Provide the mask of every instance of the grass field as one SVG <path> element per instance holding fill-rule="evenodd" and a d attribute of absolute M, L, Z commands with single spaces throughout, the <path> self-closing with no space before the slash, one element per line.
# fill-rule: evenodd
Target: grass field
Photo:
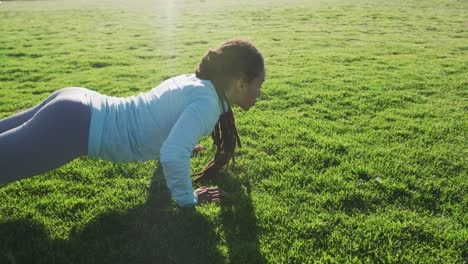
<path fill-rule="evenodd" d="M 55 90 L 70 86 L 86 87 L 109 95 L 126 96 L 150 90 L 168 77 L 192 72 L 205 51 L 228 38 L 241 37 L 254 40 L 266 59 L 267 76 L 261 101 L 249 112 L 235 111 L 243 148 L 238 151 L 236 168 L 226 168 L 217 178 L 204 183 L 219 186 L 231 194 L 222 204 L 211 204 L 182 211 L 169 200 L 157 161 L 134 163 L 113 163 L 80 158 L 57 170 L 0 187 L 0 263 L 361 263 L 467 263 L 468 259 L 468 148 L 467 143 L 468 121 L 468 1 L 445 0 L 371 1 L 363 0 L 297 1 L 264 0 L 254 1 L 202 0 L 168 1 L 77 1 L 73 2 L 3 1 L 0 5 L 0 119 L 37 104 Z M 213 157 L 214 147 L 192 161 L 192 169 L 197 172 Z M 202 145 L 211 146 L 211 138 L 202 138 Z"/>

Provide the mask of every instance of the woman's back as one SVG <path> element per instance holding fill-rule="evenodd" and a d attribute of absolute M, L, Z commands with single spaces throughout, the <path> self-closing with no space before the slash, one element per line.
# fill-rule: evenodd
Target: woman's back
<path fill-rule="evenodd" d="M 194 74 L 187 74 L 168 79 L 148 92 L 125 98 L 113 97 L 95 93 L 91 98 L 90 102 L 92 113 L 88 151 L 89 157 L 98 157 L 113 161 L 129 161 L 154 159 L 158 157 L 161 147 L 177 120 L 189 105 L 194 105 L 203 112 L 213 113 L 203 118 L 205 120 L 198 125 L 202 127 L 203 134 L 209 134 L 212 130 L 222 112 L 220 103 L 214 87 L 210 81 L 198 79 Z M 179 131 L 181 138 L 184 131 Z M 194 118 L 189 120 L 200 122 Z M 186 134 L 194 131 L 185 131 Z"/>

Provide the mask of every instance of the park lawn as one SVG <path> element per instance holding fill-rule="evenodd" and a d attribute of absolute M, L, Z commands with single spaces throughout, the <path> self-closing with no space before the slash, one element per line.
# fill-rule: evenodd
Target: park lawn
<path fill-rule="evenodd" d="M 171 76 L 192 72 L 205 51 L 231 37 L 252 38 L 265 57 L 267 76 L 261 100 L 249 113 L 234 109 L 243 147 L 237 151 L 236 168 L 226 167 L 219 176 L 203 184 L 219 186 L 231 194 L 225 202 L 181 210 L 169 199 L 158 161 L 118 163 L 80 158 L 56 170 L 0 187 L 0 263 L 345 263 L 466 263 L 468 259 L 467 175 L 468 19 L 468 1 L 452 0 L 365 1 L 361 0 L 299 1 L 262 0 L 256 1 L 201 0 L 169 1 L 49 1 L 4 1 L 0 3 L 0 119 L 37 104 L 55 90 L 71 86 L 86 87 L 109 95 L 128 96 L 147 91 Z M 200 171 L 214 155 L 210 137 L 201 140 L 210 149 L 192 161 L 192 171 Z"/>

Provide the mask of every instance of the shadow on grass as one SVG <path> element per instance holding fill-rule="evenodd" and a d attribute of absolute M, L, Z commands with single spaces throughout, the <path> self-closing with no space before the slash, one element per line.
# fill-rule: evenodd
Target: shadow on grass
<path fill-rule="evenodd" d="M 60 240 L 50 239 L 42 223 L 28 219 L 22 219 L 0 224 L 0 263 L 225 263 L 229 261 L 220 253 L 219 248 L 221 240 L 214 230 L 219 227 L 209 221 L 194 209 L 181 209 L 173 206 L 169 193 L 162 178 L 161 170 L 156 170 L 155 179 L 152 183 L 147 202 L 123 212 L 111 212 L 99 216 L 85 226 L 83 230 L 76 231 L 71 233 L 68 240 Z M 219 184 L 231 193 L 230 198 L 221 204 L 221 218 L 229 253 L 229 260 L 233 263 L 264 263 L 260 254 L 257 236 L 255 215 L 250 198 L 250 186 L 232 178 L 222 179 Z"/>
<path fill-rule="evenodd" d="M 260 252 L 260 247 L 257 232 L 258 234 L 256 216 L 251 197 L 251 186 L 249 180 L 231 176 L 230 174 L 221 173 L 215 181 L 218 186 L 229 193 L 229 197 L 221 205 L 221 215 L 224 233 L 229 251 L 229 259 L 231 263 L 266 263 Z"/>

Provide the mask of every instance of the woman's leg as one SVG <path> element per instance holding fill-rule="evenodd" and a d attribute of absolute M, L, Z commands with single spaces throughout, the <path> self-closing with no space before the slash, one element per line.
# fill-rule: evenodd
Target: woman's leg
<path fill-rule="evenodd" d="M 60 93 L 46 104 L 40 108 L 32 118 L 24 124 L 0 134 L 0 183 L 7 183 L 31 176 L 49 171 L 59 167 L 80 156 L 87 155 L 89 130 L 91 115 L 91 111 L 83 94 L 88 90 L 71 89 Z"/>
<path fill-rule="evenodd" d="M 29 120 L 45 105 L 52 100 L 57 97 L 57 95 L 61 93 L 64 89 L 53 92 L 49 97 L 46 98 L 46 99 L 36 106 L 15 114 L 6 118 L 0 120 L 0 134 L 1 134 L 9 130 L 17 127 L 23 124 Z M 69 88 L 64 88 L 67 89 Z"/>

